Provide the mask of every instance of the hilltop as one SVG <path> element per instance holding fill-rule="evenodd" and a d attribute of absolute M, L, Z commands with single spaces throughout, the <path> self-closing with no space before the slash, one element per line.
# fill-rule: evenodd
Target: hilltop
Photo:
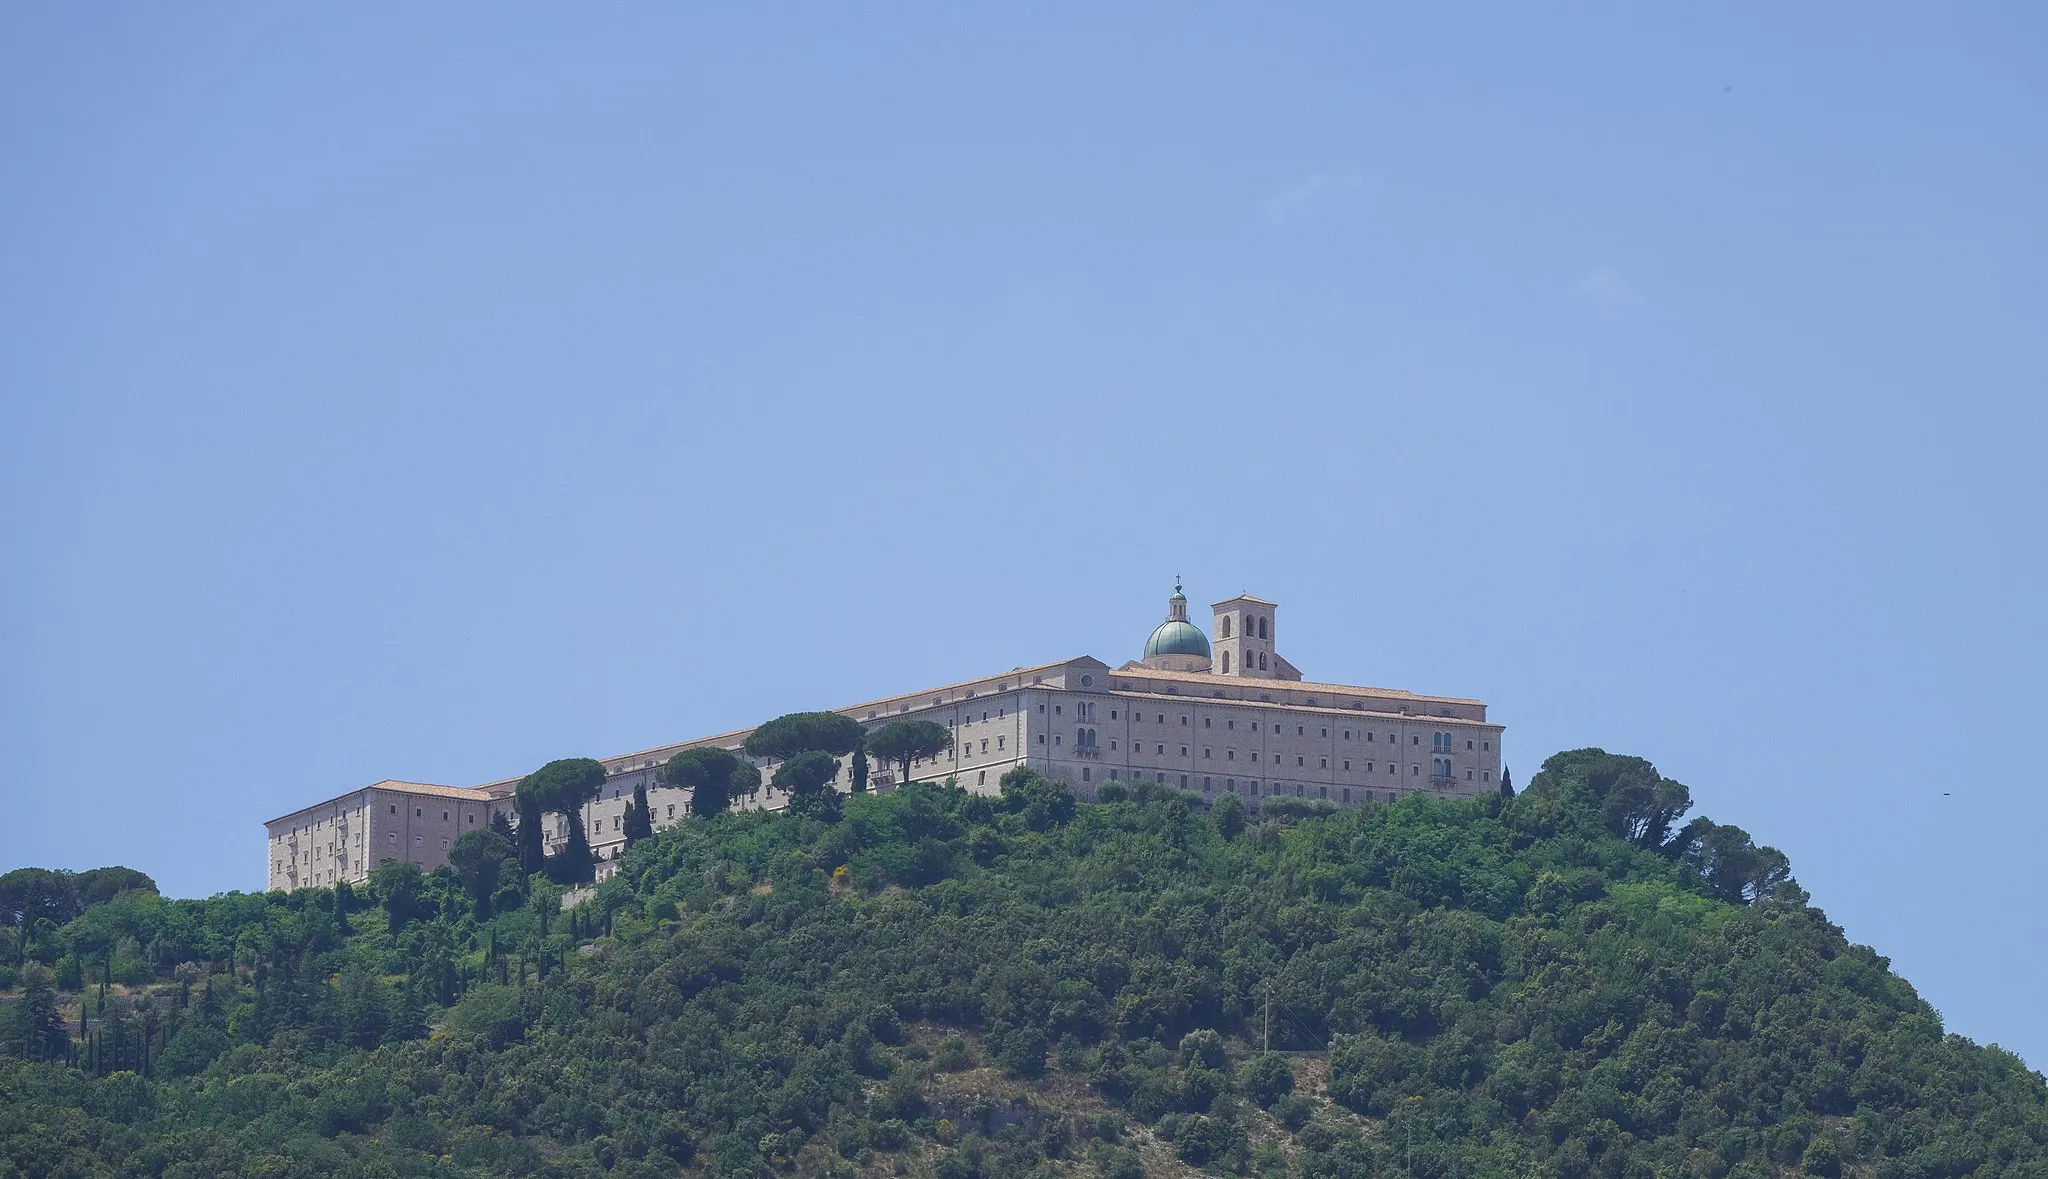
<path fill-rule="evenodd" d="M 1090 805 L 1029 770 L 1007 776 L 999 799 L 924 785 L 850 798 L 839 815 L 719 814 L 638 839 L 615 876 L 566 913 L 548 881 L 383 870 L 366 896 L 343 888 L 172 901 L 138 889 L 93 904 L 58 928 L 22 929 L 0 1065 L 0 1175 L 923 1176 L 952 1179 L 1219 1172 L 1274 1176 L 1839 1177 L 2048 1175 L 2048 1083 L 2010 1054 L 1943 1033 L 1937 1014 L 1872 949 L 1851 944 L 1793 882 L 1785 860 L 1735 828 L 1683 818 L 1691 799 L 1646 762 L 1585 749 L 1553 758 L 1521 796 L 1253 814 L 1153 788 Z"/>

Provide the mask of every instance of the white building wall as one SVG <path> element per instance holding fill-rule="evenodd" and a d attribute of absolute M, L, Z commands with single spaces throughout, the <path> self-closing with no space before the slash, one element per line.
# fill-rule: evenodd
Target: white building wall
<path fill-rule="evenodd" d="M 1252 598 L 1219 604 L 1216 623 L 1228 612 L 1233 634 L 1213 645 L 1268 660 L 1267 675 L 1170 673 L 1128 665 L 1118 670 L 1086 657 L 884 699 L 839 710 L 875 729 L 901 718 L 945 724 L 955 741 L 948 754 L 911 766 L 912 781 L 954 781 L 975 793 L 997 793 L 1003 773 L 1028 763 L 1092 798 L 1103 782 L 1159 781 L 1211 801 L 1233 792 L 1252 807 L 1279 796 L 1325 800 L 1340 806 L 1390 801 L 1417 791 L 1448 797 L 1473 796 L 1498 790 L 1502 727 L 1488 721 L 1481 702 L 1278 678 L 1275 607 Z M 328 886 L 340 878 L 360 882 L 381 858 L 404 859 L 430 871 L 444 863 L 454 838 L 489 821 L 494 808 L 517 818 L 510 779 L 453 797 L 382 783 L 268 823 L 270 887 Z M 684 748 L 715 746 L 739 752 L 746 730 L 605 758 L 608 777 L 598 798 L 585 805 L 582 818 L 603 877 L 624 847 L 624 816 L 636 786 L 645 787 L 657 831 L 689 815 L 688 793 L 660 785 L 659 768 Z M 781 810 L 788 800 L 771 786 L 775 765 L 761 762 L 762 789 L 735 802 L 738 810 Z M 870 786 L 883 792 L 899 786 L 895 765 L 872 760 Z M 552 816 L 543 842 L 551 852 L 567 837 L 565 821 Z M 850 790 L 850 758 L 844 758 L 836 786 Z M 1267 621 L 1266 637 L 1256 636 L 1259 617 Z"/>

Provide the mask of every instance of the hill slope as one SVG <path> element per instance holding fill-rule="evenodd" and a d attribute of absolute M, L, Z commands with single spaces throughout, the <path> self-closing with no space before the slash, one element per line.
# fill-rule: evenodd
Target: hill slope
<path fill-rule="evenodd" d="M 1581 750 L 1554 758 L 1520 798 L 1430 802 L 1248 822 L 1230 805 L 1204 816 L 1173 793 L 1079 807 L 1052 782 L 1021 774 L 998 801 L 927 786 L 851 800 L 840 823 L 754 814 L 689 823 L 640 842 L 592 902 L 543 923 L 558 894 L 537 880 L 525 905 L 480 923 L 458 878 L 383 876 L 378 909 L 323 891 L 178 901 L 125 893 L 30 947 L 79 991 L 52 999 L 31 966 L 0 1061 L 0 1175 L 743 1175 L 1130 1176 L 1187 1169 L 1309 1176 L 1872 1176 L 2048 1175 L 2048 1086 L 2012 1055 L 1949 1035 L 1906 983 L 1807 904 L 1775 855 L 1712 823 L 1675 827 L 1686 802 L 1645 763 Z M 106 1011 L 77 1042 L 78 1002 L 98 1009 L 97 975 L 108 979 Z"/>

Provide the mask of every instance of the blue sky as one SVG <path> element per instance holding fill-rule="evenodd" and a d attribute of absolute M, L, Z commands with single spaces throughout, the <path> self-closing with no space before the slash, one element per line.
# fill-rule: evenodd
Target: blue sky
<path fill-rule="evenodd" d="M 1521 781 L 1553 750 L 1593 744 L 1644 755 L 1692 786 L 1702 811 L 1786 850 L 1814 898 L 1856 940 L 1876 945 L 1961 1032 L 2048 1064 L 2039 768 L 2048 296 L 2048 21 L 2036 6 L 1556 7 L 928 6 L 713 9 L 456 5 L 7 7 L 0 24 L 0 865 L 131 863 L 182 896 L 262 885 L 261 820 L 383 776 L 465 784 L 1037 661 L 1134 657 L 1179 572 L 1198 606 L 1244 590 L 1282 602 L 1283 650 L 1313 677 L 1487 698 Z"/>

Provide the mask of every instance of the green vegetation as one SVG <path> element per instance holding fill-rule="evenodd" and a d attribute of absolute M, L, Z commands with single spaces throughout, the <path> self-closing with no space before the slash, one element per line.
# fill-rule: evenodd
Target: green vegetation
<path fill-rule="evenodd" d="M 868 736 L 867 749 L 883 759 L 894 764 L 898 771 L 897 782 L 909 782 L 911 766 L 919 760 L 936 757 L 950 749 L 953 744 L 952 733 L 947 726 L 928 721 L 898 720 L 885 725 Z"/>
<path fill-rule="evenodd" d="M 1080 806 L 1062 786 L 1025 770 L 1006 775 L 1000 799 L 925 784 L 848 798 L 835 816 L 710 813 L 637 841 L 592 901 L 566 913 L 546 876 L 511 874 L 492 896 L 476 870 L 379 870 L 366 897 L 317 890 L 180 901 L 126 891 L 29 940 L 20 985 L 0 1019 L 0 1179 L 34 1175 L 891 1176 L 974 1179 L 1213 1172 L 1328 1179 L 1389 1175 L 1575 1179 L 2038 1176 L 2048 1170 L 2048 1083 L 2009 1054 L 1949 1035 L 1911 988 L 1809 906 L 1780 856 L 1733 827 L 1684 821 L 1690 796 L 1643 761 L 1584 749 L 1554 757 L 1520 795 L 1276 815 L 1133 783 L 1116 803 Z"/>
<path fill-rule="evenodd" d="M 537 856 L 540 845 L 539 819 L 549 813 L 562 815 L 568 833 L 562 850 L 546 858 L 544 866 L 552 879 L 566 884 L 591 880 L 595 868 L 582 818 L 582 805 L 600 796 L 606 775 L 602 763 L 588 757 L 553 760 L 520 781 L 515 789 L 515 801 L 521 815 L 521 828 Z M 531 871 L 533 859 L 524 859 Z"/>
<path fill-rule="evenodd" d="M 727 812 L 735 798 L 758 790 L 761 778 L 758 768 L 723 749 L 704 747 L 686 750 L 674 755 L 663 767 L 660 777 L 664 785 L 691 791 L 690 813 L 694 816 L 708 819 Z"/>

